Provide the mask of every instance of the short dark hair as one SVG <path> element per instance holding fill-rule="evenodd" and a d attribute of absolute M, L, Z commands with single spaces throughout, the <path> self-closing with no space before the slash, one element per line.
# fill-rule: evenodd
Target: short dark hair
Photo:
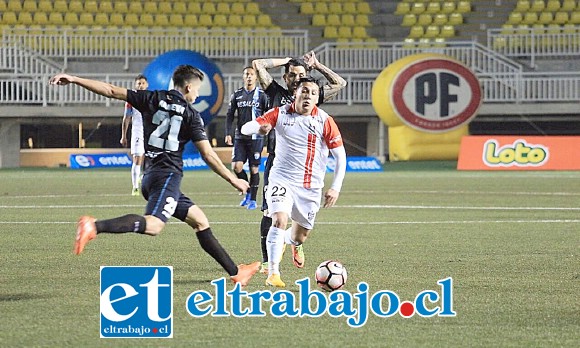
<path fill-rule="evenodd" d="M 145 79 L 143 80 L 148 81 L 145 75 L 141 74 L 138 74 L 135 78 L 134 80 L 136 81 L 138 80 Z"/>
<path fill-rule="evenodd" d="M 242 72 L 246 70 L 246 69 L 250 69 L 255 70 L 255 68 L 254 67 L 250 65 L 251 66 L 245 66 L 242 71 Z"/>
<path fill-rule="evenodd" d="M 314 83 L 318 86 L 321 91 L 322 87 L 319 80 L 311 76 L 306 76 L 299 79 L 298 86 L 299 86 L 304 83 Z"/>
<path fill-rule="evenodd" d="M 186 84 L 192 80 L 197 79 L 203 82 L 204 75 L 202 71 L 197 68 L 190 65 L 179 65 L 175 70 L 172 77 L 173 81 L 175 87 L 184 88 Z"/>
<path fill-rule="evenodd" d="M 291 58 L 285 65 L 285 73 L 288 73 L 289 71 L 290 66 L 300 66 L 304 67 L 305 70 L 308 70 L 306 65 L 302 59 Z"/>

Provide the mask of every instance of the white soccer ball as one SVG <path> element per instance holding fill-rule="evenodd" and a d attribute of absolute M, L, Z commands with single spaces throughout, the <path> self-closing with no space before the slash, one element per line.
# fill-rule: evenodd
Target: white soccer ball
<path fill-rule="evenodd" d="M 332 260 L 328 260 L 321 263 L 317 268 L 315 274 L 315 278 L 318 286 L 326 291 L 334 291 L 342 288 L 346 284 L 347 278 L 347 271 L 345 267 L 339 262 Z"/>

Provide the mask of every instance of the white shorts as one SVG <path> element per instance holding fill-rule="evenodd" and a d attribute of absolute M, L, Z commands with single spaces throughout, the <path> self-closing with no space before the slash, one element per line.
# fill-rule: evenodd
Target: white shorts
<path fill-rule="evenodd" d="M 294 222 L 305 228 L 310 230 L 314 227 L 315 217 L 320 208 L 322 189 L 309 189 L 299 186 L 295 186 L 273 181 L 270 181 L 266 191 L 266 200 L 268 204 L 268 215 L 270 218 L 272 214 L 278 212 L 284 212 L 288 214 Z"/>
<path fill-rule="evenodd" d="M 144 155 L 145 150 L 144 149 L 144 143 L 143 136 L 138 136 L 132 135 L 131 138 L 131 155 L 136 156 L 140 156 Z"/>

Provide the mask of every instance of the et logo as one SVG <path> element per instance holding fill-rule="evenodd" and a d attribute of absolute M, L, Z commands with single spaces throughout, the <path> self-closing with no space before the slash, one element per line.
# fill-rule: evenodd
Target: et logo
<path fill-rule="evenodd" d="M 418 54 L 401 59 L 393 63 L 383 70 L 376 80 L 372 90 L 372 105 L 379 116 L 389 127 L 398 126 L 403 124 L 420 131 L 435 133 L 446 132 L 467 124 L 475 116 L 482 101 L 482 94 L 479 82 L 473 72 L 461 63 L 449 57 L 435 54 Z"/>

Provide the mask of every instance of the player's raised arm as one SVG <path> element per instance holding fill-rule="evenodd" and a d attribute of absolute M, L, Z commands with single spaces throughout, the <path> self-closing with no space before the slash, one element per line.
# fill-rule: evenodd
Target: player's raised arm
<path fill-rule="evenodd" d="M 54 85 L 61 85 L 76 84 L 94 93 L 110 98 L 127 101 L 127 89 L 122 87 L 115 86 L 108 83 L 96 80 L 87 79 L 72 75 L 62 73 L 54 76 L 49 80 L 49 84 Z"/>
<path fill-rule="evenodd" d="M 335 97 L 342 89 L 346 87 L 347 83 L 342 77 L 332 70 L 323 64 L 319 62 L 315 55 L 313 51 L 304 54 L 303 59 L 309 69 L 315 69 L 321 73 L 325 77 L 329 84 L 324 85 L 324 102 L 325 102 Z"/>
<path fill-rule="evenodd" d="M 266 90 L 270 85 L 274 81 L 267 69 L 283 66 L 293 58 L 287 57 L 285 58 L 275 58 L 257 59 L 252 61 L 252 65 L 256 71 L 259 83 L 262 89 Z"/>

